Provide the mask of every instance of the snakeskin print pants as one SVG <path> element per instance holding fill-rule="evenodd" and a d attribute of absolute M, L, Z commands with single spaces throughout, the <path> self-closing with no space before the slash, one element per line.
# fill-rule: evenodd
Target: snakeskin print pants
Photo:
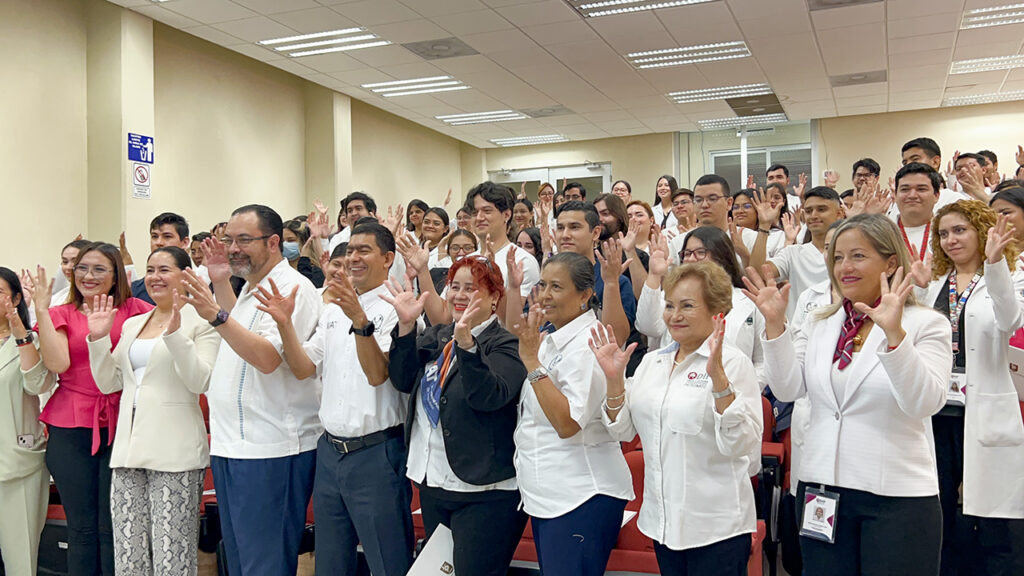
<path fill-rule="evenodd" d="M 120 576 L 196 576 L 198 567 L 197 549 L 199 524 L 198 517 L 204 470 L 171 473 L 130 468 L 115 468 L 113 472 L 111 487 L 111 507 L 114 537 L 115 572 Z"/>

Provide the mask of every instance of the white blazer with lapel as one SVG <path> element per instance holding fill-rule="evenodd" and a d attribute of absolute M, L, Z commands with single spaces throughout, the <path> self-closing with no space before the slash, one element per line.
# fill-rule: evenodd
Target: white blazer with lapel
<path fill-rule="evenodd" d="M 764 343 L 766 377 L 776 396 L 783 401 L 793 401 L 807 393 L 811 410 L 801 467 L 796 472 L 798 480 L 861 490 L 884 496 L 901 497 L 931 496 L 939 493 L 930 419 L 945 403 L 952 361 L 949 323 L 932 309 L 910 305 L 903 311 L 903 327 L 907 335 L 896 349 L 889 351 L 883 331 L 876 326 L 871 329 L 862 347 L 845 370 L 849 372 L 843 398 L 837 398 L 832 386 L 833 355 L 845 317 L 843 310 L 823 319 L 812 313 L 800 331 L 788 329 L 779 337 Z"/>
<path fill-rule="evenodd" d="M 1024 272 L 1018 270 L 1011 274 L 1005 260 L 994 265 L 984 264 L 984 273 L 966 304 L 965 330 L 967 393 L 964 434 L 963 506 L 965 514 L 983 517 L 1024 519 L 1024 422 L 1021 418 L 1018 398 L 1008 367 L 1007 344 L 1011 335 L 1024 324 Z M 927 288 L 924 303 L 931 305 L 942 295 L 946 277 L 931 282 Z"/>
<path fill-rule="evenodd" d="M 0 482 L 23 478 L 42 468 L 44 463 L 46 440 L 43 425 L 39 422 L 40 404 L 37 396 L 27 393 L 28 388 L 40 388 L 49 374 L 40 362 L 26 373 L 21 370 L 20 358 L 14 338 L 10 337 L 0 348 Z M 18 443 L 18 436 L 32 436 L 32 446 L 21 447 Z M 38 348 L 38 341 L 33 344 Z M 26 386 L 27 382 L 35 385 Z"/>
<path fill-rule="evenodd" d="M 136 382 L 128 352 L 154 311 L 133 317 L 125 322 L 119 343 L 112 353 L 109 337 L 88 344 L 93 375 L 99 389 L 107 394 L 122 390 L 120 412 L 111 457 L 111 468 L 127 467 L 170 472 L 179 472 L 206 468 L 209 463 L 209 447 L 207 434 L 199 403 L 199 395 L 207 390 L 212 367 L 220 344 L 220 335 L 188 305 L 181 309 L 181 327 L 172 334 L 160 336 L 147 363 L 142 382 Z"/>

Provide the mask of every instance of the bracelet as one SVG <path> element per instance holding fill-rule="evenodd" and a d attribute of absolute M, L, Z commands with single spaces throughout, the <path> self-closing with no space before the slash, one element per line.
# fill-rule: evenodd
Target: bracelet
<path fill-rule="evenodd" d="M 606 400 L 620 400 L 624 398 L 626 394 L 624 390 L 621 394 L 614 396 L 607 396 L 606 394 Z"/>
<path fill-rule="evenodd" d="M 758 228 L 757 231 L 759 234 L 770 235 L 771 231 L 769 228 L 769 230 L 765 230 Z"/>
<path fill-rule="evenodd" d="M 608 404 L 608 399 L 607 396 L 603 403 L 603 408 L 607 411 L 612 411 L 619 410 L 624 407 L 625 402 L 624 398 L 618 405 L 613 407 Z"/>

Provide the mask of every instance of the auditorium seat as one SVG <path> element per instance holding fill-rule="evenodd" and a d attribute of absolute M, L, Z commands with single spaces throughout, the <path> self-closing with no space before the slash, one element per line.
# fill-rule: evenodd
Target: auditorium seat
<path fill-rule="evenodd" d="M 785 481 L 786 447 L 784 443 L 775 441 L 773 434 L 775 426 L 775 418 L 771 403 L 766 397 L 761 396 L 763 423 L 761 469 L 755 484 L 758 508 L 765 525 L 765 533 L 761 543 L 768 561 L 770 576 L 775 576 L 779 537 L 779 529 L 778 517 Z"/>

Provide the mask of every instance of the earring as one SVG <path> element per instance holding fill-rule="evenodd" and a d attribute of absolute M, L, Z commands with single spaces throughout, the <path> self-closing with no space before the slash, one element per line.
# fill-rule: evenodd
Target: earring
<path fill-rule="evenodd" d="M 587 308 L 587 307 L 586 303 L 581 303 L 580 308 L 581 311 L 585 311 Z"/>

